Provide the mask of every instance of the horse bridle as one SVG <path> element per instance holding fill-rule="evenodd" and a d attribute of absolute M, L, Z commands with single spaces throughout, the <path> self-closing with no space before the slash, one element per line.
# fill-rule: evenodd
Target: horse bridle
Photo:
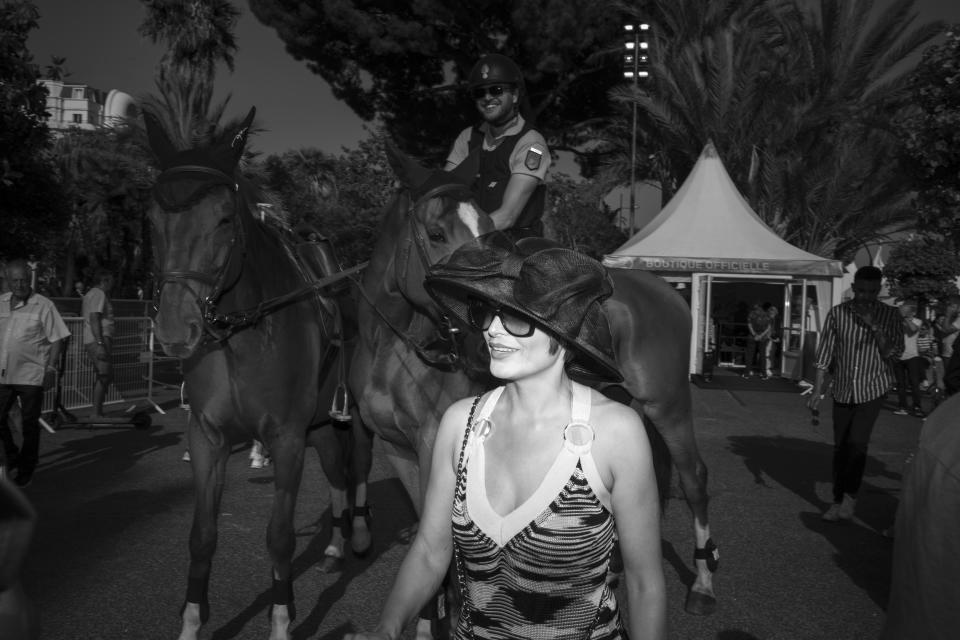
<path fill-rule="evenodd" d="M 194 296 L 201 314 L 203 334 L 219 342 L 226 340 L 246 321 L 231 314 L 218 313 L 217 306 L 223 295 L 234 286 L 239 279 L 246 245 L 244 224 L 238 213 L 239 183 L 231 176 L 216 168 L 200 165 L 179 165 L 164 170 L 159 176 L 154 190 L 156 201 L 166 213 L 185 210 L 191 205 L 191 201 L 177 204 L 164 197 L 159 188 L 162 183 L 180 176 L 199 175 L 204 178 L 205 186 L 204 193 L 212 187 L 222 185 L 231 189 L 232 209 L 235 216 L 234 232 L 227 250 L 227 255 L 222 265 L 215 269 L 213 274 L 190 270 L 173 270 L 163 271 L 158 274 L 154 292 L 155 304 L 159 304 L 163 288 L 169 283 L 178 283 Z M 211 291 L 205 296 L 201 296 L 190 282 L 198 282 L 211 286 Z"/>
<path fill-rule="evenodd" d="M 368 304 L 387 326 L 412 350 L 424 361 L 434 366 L 450 369 L 463 367 L 458 345 L 458 335 L 460 331 L 445 314 L 440 314 L 440 322 L 436 326 L 439 335 L 450 346 L 449 351 L 436 355 L 425 346 L 420 344 L 407 332 L 398 327 L 378 309 L 361 284 L 357 282 L 358 289 Z M 454 183 L 437 186 L 421 195 L 408 206 L 405 216 L 411 232 L 412 240 L 426 275 L 432 265 L 426 247 L 427 241 L 422 232 L 415 212 L 423 203 L 442 195 L 464 195 L 473 197 L 464 185 Z M 401 261 L 406 264 L 406 257 Z M 400 278 L 405 278 L 405 272 Z"/>

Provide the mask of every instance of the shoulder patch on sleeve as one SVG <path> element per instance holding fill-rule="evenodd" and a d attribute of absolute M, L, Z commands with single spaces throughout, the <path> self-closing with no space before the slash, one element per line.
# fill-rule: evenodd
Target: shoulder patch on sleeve
<path fill-rule="evenodd" d="M 540 166 L 543 156 L 543 152 L 534 147 L 530 147 L 526 154 L 524 163 L 526 168 L 532 171 L 537 170 Z"/>

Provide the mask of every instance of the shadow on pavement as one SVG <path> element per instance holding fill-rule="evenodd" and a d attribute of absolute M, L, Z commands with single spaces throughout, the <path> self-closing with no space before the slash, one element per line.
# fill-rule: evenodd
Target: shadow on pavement
<path fill-rule="evenodd" d="M 833 444 L 798 438 L 775 436 L 732 436 L 728 439 L 731 452 L 743 458 L 746 467 L 758 485 L 768 486 L 767 479 L 771 479 L 796 494 L 818 509 L 828 506 L 816 492 L 817 483 L 832 483 L 832 468 Z M 890 471 L 885 464 L 868 454 L 865 477 L 879 477 L 898 481 L 902 478 L 899 472 Z M 865 481 L 862 492 L 868 494 L 872 491 Z"/>
<path fill-rule="evenodd" d="M 891 541 L 881 537 L 876 531 L 854 523 L 844 524 L 829 523 L 821 520 L 820 513 L 800 513 L 800 520 L 809 530 L 822 534 L 834 547 L 836 551 L 834 558 L 836 565 L 848 575 L 855 585 L 864 591 L 881 610 L 885 610 L 887 605 L 891 572 L 892 546 Z"/>
<path fill-rule="evenodd" d="M 881 608 L 885 608 L 890 575 L 891 544 L 876 532 L 891 524 L 896 507 L 896 499 L 890 492 L 876 487 L 865 481 L 861 487 L 856 520 L 849 524 L 835 524 L 821 521 L 821 513 L 828 505 L 817 493 L 817 484 L 831 485 L 833 446 L 827 443 L 789 437 L 733 436 L 729 439 L 731 451 L 741 457 L 757 484 L 764 486 L 771 480 L 791 491 L 814 507 L 814 511 L 798 513 L 799 518 L 808 529 L 820 534 L 831 543 L 836 551 L 835 559 L 837 566 Z M 865 477 L 877 477 L 899 481 L 902 474 L 889 470 L 885 464 L 868 455 Z"/>
<path fill-rule="evenodd" d="M 664 539 L 661 539 L 661 549 L 664 560 L 669 563 L 675 572 L 680 582 L 688 589 L 693 583 L 696 577 L 696 573 L 687 565 L 672 543 Z M 692 553 L 688 557 L 692 557 Z"/>
<path fill-rule="evenodd" d="M 369 555 L 362 559 L 356 558 L 348 551 L 341 571 L 337 574 L 319 574 L 318 567 L 324 558 L 323 553 L 331 536 L 330 509 L 325 510 L 318 520 L 296 533 L 298 538 L 310 537 L 309 541 L 293 560 L 293 572 L 294 584 L 303 577 L 310 578 L 313 571 L 319 580 L 336 576 L 334 582 L 325 588 L 320 597 L 304 615 L 303 607 L 310 604 L 299 600 L 297 618 L 294 623 L 293 637 L 299 639 L 313 638 L 318 631 L 322 622 L 335 603 L 344 596 L 351 582 L 360 575 L 386 551 L 396 544 L 409 544 L 416 519 L 413 506 L 399 480 L 389 479 L 371 483 L 368 487 L 368 501 L 372 508 L 373 547 Z M 271 594 L 268 588 L 233 618 L 212 633 L 213 640 L 225 640 L 242 636 L 245 627 L 254 617 L 269 611 Z M 346 629 L 339 635 L 331 636 L 338 638 L 350 630 Z"/>
<path fill-rule="evenodd" d="M 715 640 L 760 640 L 759 638 L 749 633 L 738 630 L 725 630 L 718 633 Z"/>

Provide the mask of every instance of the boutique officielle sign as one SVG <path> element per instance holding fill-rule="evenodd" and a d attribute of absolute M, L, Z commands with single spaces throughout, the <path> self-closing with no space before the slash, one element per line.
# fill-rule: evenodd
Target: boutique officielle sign
<path fill-rule="evenodd" d="M 814 261 L 800 260 L 708 258 L 606 255 L 603 262 L 606 267 L 638 269 L 661 272 L 724 273 L 773 275 L 794 275 L 798 274 L 828 276 L 837 276 L 841 274 L 841 265 L 839 261 L 820 260 Z"/>

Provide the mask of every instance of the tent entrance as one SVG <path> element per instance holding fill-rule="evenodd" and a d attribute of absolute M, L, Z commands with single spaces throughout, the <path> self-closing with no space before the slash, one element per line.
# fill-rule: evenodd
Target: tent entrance
<path fill-rule="evenodd" d="M 748 369 L 749 341 L 748 316 L 753 305 L 758 304 L 775 310 L 774 328 L 779 340 L 772 342 L 769 351 L 758 353 L 753 364 L 757 369 L 764 370 L 768 365 L 774 374 L 796 380 L 809 379 L 819 327 L 816 312 L 818 296 L 817 283 L 785 276 L 781 278 L 696 274 L 693 279 L 694 298 L 692 303 L 695 321 L 694 334 L 695 346 L 691 354 L 691 372 L 707 373 L 714 367 L 742 370 Z"/>
<path fill-rule="evenodd" d="M 780 280 L 748 278 L 708 277 L 705 311 L 706 329 L 714 331 L 713 350 L 716 367 L 746 369 L 751 364 L 747 362 L 749 333 L 748 317 L 753 304 L 768 305 L 777 310 L 776 327 L 782 327 L 782 322 L 786 283 Z M 780 354 L 776 351 L 772 355 L 774 371 L 781 372 Z M 758 353 L 755 365 L 763 369 L 765 353 Z"/>

